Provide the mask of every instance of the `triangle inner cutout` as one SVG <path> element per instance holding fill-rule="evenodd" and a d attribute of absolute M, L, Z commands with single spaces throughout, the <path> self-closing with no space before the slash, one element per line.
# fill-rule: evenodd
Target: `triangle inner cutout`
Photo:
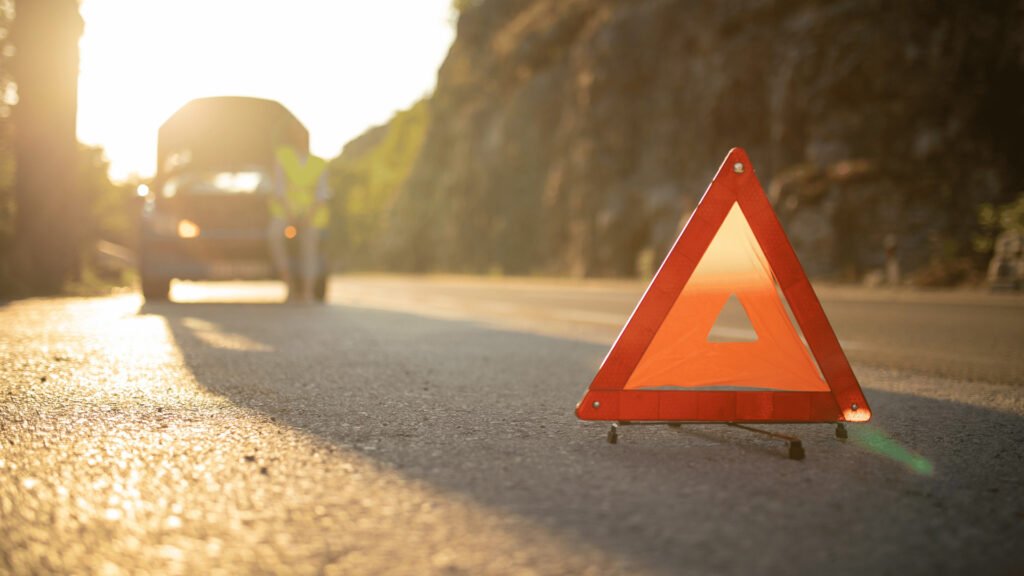
<path fill-rule="evenodd" d="M 731 294 L 719 313 L 716 320 L 706 338 L 708 342 L 717 343 L 740 342 L 753 342 L 758 340 L 758 336 L 752 325 L 748 315 L 736 295 Z"/>

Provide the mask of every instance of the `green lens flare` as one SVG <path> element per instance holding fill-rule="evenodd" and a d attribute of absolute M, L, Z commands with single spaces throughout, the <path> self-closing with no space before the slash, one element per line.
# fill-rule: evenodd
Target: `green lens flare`
<path fill-rule="evenodd" d="M 851 439 L 857 444 L 865 447 L 877 454 L 887 457 L 904 465 L 912 471 L 922 475 L 933 475 L 935 466 L 926 458 L 909 450 L 877 429 L 858 426 L 850 430 Z"/>

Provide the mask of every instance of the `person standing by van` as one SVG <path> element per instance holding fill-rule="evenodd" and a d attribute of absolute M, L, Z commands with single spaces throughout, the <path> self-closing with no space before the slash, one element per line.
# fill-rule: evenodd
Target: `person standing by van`
<path fill-rule="evenodd" d="M 293 147 L 283 146 L 276 149 L 275 194 L 269 205 L 270 220 L 268 232 L 271 256 L 274 265 L 289 290 L 288 299 L 311 303 L 314 299 L 314 286 L 318 272 L 320 236 L 329 224 L 329 208 L 327 204 L 329 190 L 326 181 L 326 161 L 311 154 L 297 152 Z M 286 241 L 296 237 L 299 243 L 298 284 L 294 275 L 287 252 Z"/>

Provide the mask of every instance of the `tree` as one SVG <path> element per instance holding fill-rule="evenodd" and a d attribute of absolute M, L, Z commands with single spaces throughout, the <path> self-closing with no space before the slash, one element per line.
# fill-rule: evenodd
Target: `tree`
<path fill-rule="evenodd" d="M 76 218 L 80 218 L 85 209 L 76 190 L 78 147 L 76 133 L 78 62 L 78 41 L 84 28 L 76 0 L 19 0 L 15 5 L 15 15 L 11 40 L 16 48 L 11 71 L 17 84 L 18 103 L 13 112 L 14 132 L 16 216 L 15 227 L 15 272 L 20 283 L 34 294 L 58 293 L 66 282 L 76 274 L 79 260 L 76 233 Z"/>
<path fill-rule="evenodd" d="M 10 247 L 13 236 L 15 200 L 13 186 L 14 171 L 11 115 L 12 107 L 16 102 L 16 90 L 8 65 L 13 49 L 10 39 L 11 27 L 14 15 L 13 0 L 0 0 L 0 292 L 4 291 L 8 283 L 6 279 L 10 276 L 4 257 L 10 252 Z"/>

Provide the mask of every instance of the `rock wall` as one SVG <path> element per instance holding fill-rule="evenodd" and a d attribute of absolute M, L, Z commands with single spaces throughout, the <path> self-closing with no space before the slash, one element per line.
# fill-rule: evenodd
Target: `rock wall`
<path fill-rule="evenodd" d="M 645 273 L 663 257 L 730 147 L 746 147 L 809 274 L 854 279 L 884 264 L 887 236 L 904 269 L 929 282 L 953 281 L 984 265 L 984 255 L 973 255 L 970 245 L 980 202 L 1007 202 L 1024 191 L 1024 5 L 1018 2 L 880 1 L 487 0 L 461 13 L 457 38 L 439 74 L 425 145 L 391 213 L 391 264 L 404 269 L 618 276 Z"/>

